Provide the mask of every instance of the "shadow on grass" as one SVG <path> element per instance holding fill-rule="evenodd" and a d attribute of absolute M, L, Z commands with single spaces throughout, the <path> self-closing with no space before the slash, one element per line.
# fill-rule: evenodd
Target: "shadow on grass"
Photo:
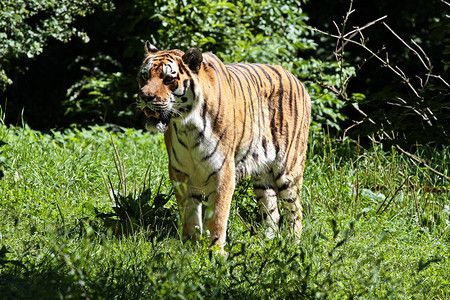
<path fill-rule="evenodd" d="M 75 296 L 75 298 L 85 298 L 86 294 L 84 288 L 74 276 L 63 270 L 63 266 L 52 266 L 44 265 L 24 267 L 26 266 L 9 266 L 9 264 L 4 264 L 0 266 L 0 299 L 56 299 L 65 298 L 69 296 Z"/>

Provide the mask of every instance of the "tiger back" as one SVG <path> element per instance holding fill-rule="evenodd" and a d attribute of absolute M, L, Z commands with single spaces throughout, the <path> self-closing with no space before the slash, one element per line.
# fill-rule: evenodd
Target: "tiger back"
<path fill-rule="evenodd" d="M 226 231 L 231 202 L 236 183 L 244 177 L 252 175 L 254 191 L 269 237 L 273 235 L 280 222 L 279 200 L 288 215 L 288 223 L 300 237 L 302 210 L 300 200 L 310 120 L 310 98 L 304 87 L 295 76 L 280 66 L 240 63 L 225 65 L 213 53 L 203 53 L 193 47 L 185 53 L 178 50 L 160 51 L 147 41 L 146 46 L 146 56 L 138 74 L 139 90 L 137 106 L 148 117 L 147 128 L 163 130 L 169 159 L 169 175 L 175 186 L 176 196 L 183 227 L 182 232 L 184 241 L 194 238 L 198 239 L 204 229 L 209 230 L 210 238 L 223 249 L 226 241 Z M 202 216 L 202 204 L 207 205 L 209 213 Z"/>

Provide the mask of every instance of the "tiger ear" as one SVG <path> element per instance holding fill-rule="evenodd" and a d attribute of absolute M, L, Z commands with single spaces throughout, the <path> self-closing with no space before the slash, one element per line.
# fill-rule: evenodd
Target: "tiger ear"
<path fill-rule="evenodd" d="M 202 53 L 199 49 L 195 48 L 190 48 L 182 57 L 183 62 L 195 73 L 197 73 L 200 69 L 203 58 Z"/>
<path fill-rule="evenodd" d="M 158 52 L 159 50 L 147 40 L 145 44 L 145 48 L 147 56 L 149 54 Z"/>

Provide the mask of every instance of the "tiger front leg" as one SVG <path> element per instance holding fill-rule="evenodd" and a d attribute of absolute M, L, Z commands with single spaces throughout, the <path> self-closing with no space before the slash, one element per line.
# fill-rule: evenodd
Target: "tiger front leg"
<path fill-rule="evenodd" d="M 176 184 L 175 193 L 176 197 L 179 211 L 182 223 L 182 239 L 183 243 L 184 243 L 191 239 L 199 241 L 202 233 L 202 193 L 184 184 Z"/>
<path fill-rule="evenodd" d="M 223 249 L 226 243 L 226 233 L 232 197 L 235 189 L 235 175 L 234 164 L 230 164 L 223 167 L 222 172 L 219 172 L 215 177 L 214 183 L 209 184 L 206 191 L 207 201 L 207 206 L 205 216 L 205 229 L 209 231 L 210 235 L 210 239 L 214 244 L 219 245 L 221 253 L 225 253 Z"/>

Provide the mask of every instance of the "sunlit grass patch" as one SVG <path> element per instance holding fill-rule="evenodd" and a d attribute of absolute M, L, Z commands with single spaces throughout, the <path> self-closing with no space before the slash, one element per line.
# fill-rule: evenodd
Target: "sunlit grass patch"
<path fill-rule="evenodd" d="M 212 298 L 321 298 L 336 299 L 358 297 L 399 299 L 415 297 L 443 299 L 450 296 L 449 280 L 446 274 L 450 274 L 450 232 L 449 183 L 415 164 L 395 151 L 373 145 L 366 149 L 353 142 L 337 144 L 330 137 L 319 141 L 311 139 L 302 197 L 304 209 L 304 230 L 300 243 L 295 243 L 286 227 L 271 240 L 265 239 L 250 181 L 242 181 L 235 192 L 230 215 L 226 259 L 210 250 L 207 238 L 198 243 L 182 244 L 177 231 L 179 224 L 176 205 L 167 176 L 167 158 L 161 136 L 152 136 L 141 131 L 112 127 L 95 127 L 85 130 L 70 130 L 45 134 L 30 129 L 1 126 L 0 130 L 3 177 L 0 182 L 0 297 L 5 299 L 30 298 Z M 432 150 L 420 154 L 441 167 L 449 164 L 449 149 Z M 170 235 L 154 222 L 160 216 L 158 208 L 168 213 L 175 226 Z M 136 224 L 125 234 L 117 234 L 116 227 L 104 223 L 107 218 L 114 218 L 113 224 Z M 123 186 L 125 176 L 127 188 Z"/>

